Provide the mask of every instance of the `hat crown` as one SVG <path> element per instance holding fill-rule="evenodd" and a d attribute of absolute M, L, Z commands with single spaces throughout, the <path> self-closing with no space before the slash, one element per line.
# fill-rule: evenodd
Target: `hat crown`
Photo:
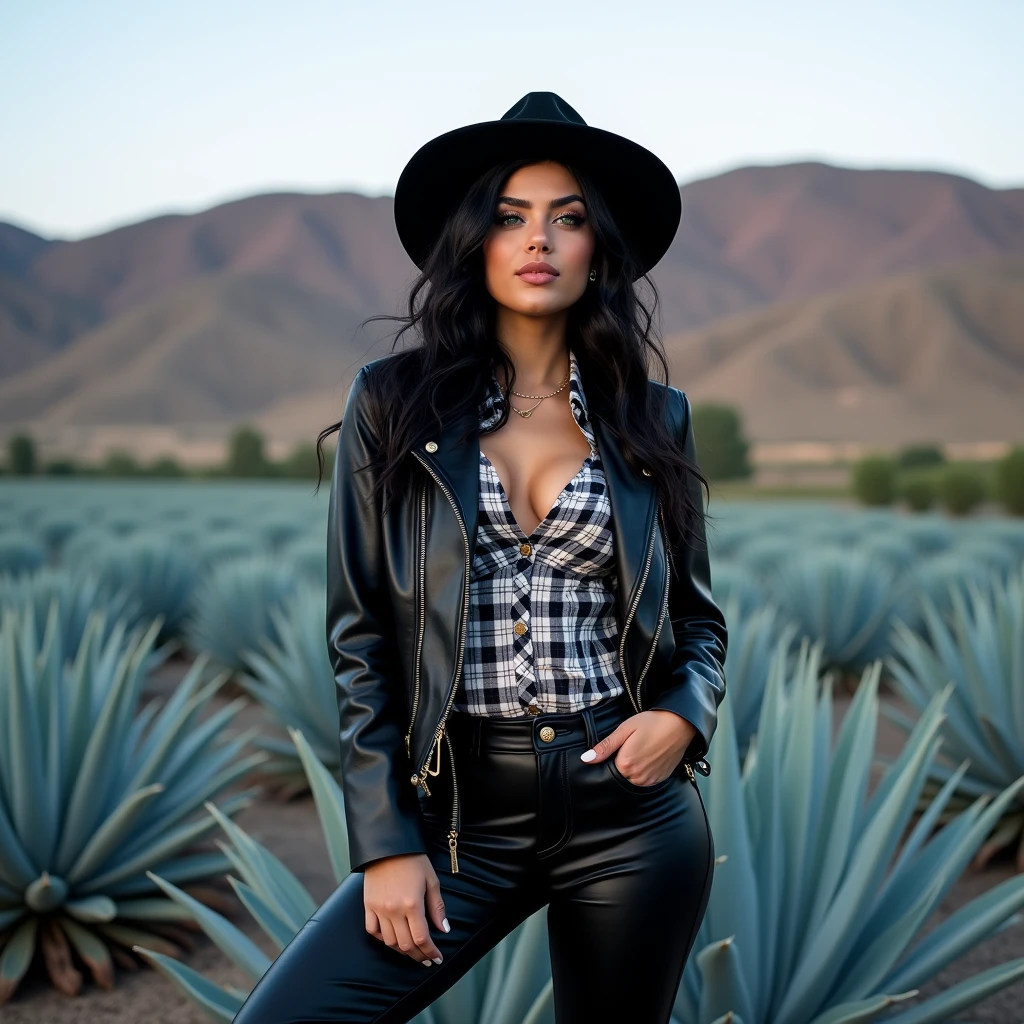
<path fill-rule="evenodd" d="M 511 108 L 502 115 L 501 120 L 541 120 L 575 124 L 586 126 L 586 123 L 577 111 L 562 98 L 555 93 L 546 91 L 529 92 Z"/>

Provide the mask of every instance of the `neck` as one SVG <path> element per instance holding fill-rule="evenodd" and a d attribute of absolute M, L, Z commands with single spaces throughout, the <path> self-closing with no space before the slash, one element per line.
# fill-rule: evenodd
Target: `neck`
<path fill-rule="evenodd" d="M 516 390 L 533 393 L 556 389 L 565 378 L 569 358 L 566 334 L 568 310 L 546 317 L 528 316 L 499 305 L 496 320 L 496 335 L 500 346 L 507 354 L 516 370 Z M 503 388 L 508 382 L 501 380 Z"/>

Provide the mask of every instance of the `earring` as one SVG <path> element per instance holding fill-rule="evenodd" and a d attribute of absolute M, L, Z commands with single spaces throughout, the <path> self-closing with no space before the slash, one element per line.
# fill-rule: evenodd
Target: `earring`
<path fill-rule="evenodd" d="M 596 269 L 592 268 L 589 275 L 589 280 L 592 282 L 596 281 L 597 275 Z"/>

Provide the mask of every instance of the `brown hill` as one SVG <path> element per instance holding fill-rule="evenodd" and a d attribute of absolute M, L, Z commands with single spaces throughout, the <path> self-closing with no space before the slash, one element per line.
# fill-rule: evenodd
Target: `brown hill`
<path fill-rule="evenodd" d="M 366 341 L 353 350 L 352 341 L 359 317 L 339 300 L 303 290 L 283 278 L 264 275 L 226 275 L 185 284 L 165 297 L 129 311 L 91 331 L 45 363 L 0 383 L 0 424 L 30 423 L 44 433 L 61 426 L 227 423 L 263 409 L 276 400 L 342 378 L 352 363 L 358 368 Z"/>
<path fill-rule="evenodd" d="M 1024 189 L 995 190 L 955 175 L 925 171 L 844 169 L 814 161 L 780 166 L 746 167 L 682 186 L 683 218 L 673 246 L 653 273 L 663 298 L 663 325 L 666 335 L 789 298 L 808 297 L 892 274 L 993 255 L 1024 252 Z M 0 275 L 17 278 L 54 302 L 78 300 L 108 319 L 162 297 L 189 282 L 227 273 L 275 275 L 309 292 L 335 298 L 362 315 L 394 311 L 415 271 L 400 245 L 393 224 L 391 197 L 372 198 L 350 193 L 318 194 L 277 193 L 244 198 L 195 214 L 158 217 L 82 240 L 49 242 L 8 225 L 0 225 Z M 0 314 L 0 376 L 37 362 L 69 341 L 68 331 L 48 330 L 40 313 L 34 341 L 10 328 L 11 317 Z"/>
<path fill-rule="evenodd" d="M 725 318 L 708 327 L 665 339 L 674 381 L 696 401 L 722 400 L 741 407 L 749 435 L 760 442 L 817 441 L 888 443 L 1024 440 L 1024 257 L 1004 257 L 907 275 L 810 300 L 785 302 L 761 311 Z"/>

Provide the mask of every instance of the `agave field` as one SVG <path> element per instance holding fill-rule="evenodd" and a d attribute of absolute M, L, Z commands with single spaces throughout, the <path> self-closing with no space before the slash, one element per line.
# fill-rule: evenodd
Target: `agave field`
<path fill-rule="evenodd" d="M 337 748 L 334 683 L 323 638 L 327 488 L 286 484 L 53 480 L 0 483 L 0 1016 L 6 1021 L 230 1021 L 253 983 L 349 870 Z M 997 516 L 950 518 L 809 502 L 725 503 L 715 500 L 709 530 L 713 586 L 729 622 L 728 693 L 709 755 L 713 774 L 697 781 L 711 820 L 717 856 L 710 904 L 677 993 L 672 1024 L 784 1024 L 1021 1022 L 1024 986 L 1024 522 Z M 554 1024 L 544 911 L 525 921 L 417 1020 L 415 1024 Z"/>

